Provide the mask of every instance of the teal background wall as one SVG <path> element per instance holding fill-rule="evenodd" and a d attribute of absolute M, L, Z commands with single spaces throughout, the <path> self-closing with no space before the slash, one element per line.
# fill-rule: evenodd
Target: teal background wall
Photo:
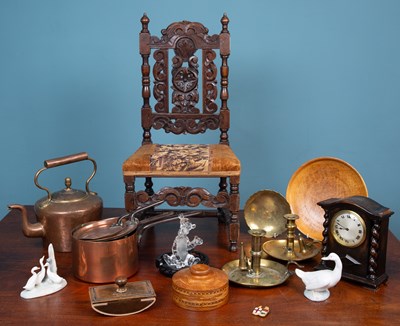
<path fill-rule="evenodd" d="M 32 204 L 46 194 L 34 186 L 33 177 L 47 159 L 85 151 L 98 162 L 98 172 L 91 184 L 91 189 L 98 192 L 107 207 L 123 207 L 124 186 L 122 182 L 121 163 L 139 146 L 142 132 L 139 124 L 141 100 L 140 57 L 138 53 L 138 37 L 141 16 L 145 11 L 151 20 L 149 28 L 156 35 L 171 22 L 185 19 L 202 22 L 213 32 L 220 32 L 220 18 L 225 11 L 230 19 L 231 44 L 230 73 L 231 145 L 242 161 L 241 204 L 242 208 L 250 195 L 261 189 L 272 189 L 284 195 L 291 176 L 305 161 L 322 156 L 331 156 L 345 160 L 358 170 L 366 182 L 370 197 L 395 211 L 390 222 L 390 229 L 400 238 L 399 164 L 400 78 L 400 0 L 321 0 L 205 1 L 68 0 L 0 0 L 0 119 L 1 151 L 0 170 L 0 215 L 5 216 L 8 203 Z M 85 179 L 91 172 L 90 163 L 84 162 L 47 170 L 39 181 L 53 191 L 62 189 L 64 176 L 72 176 L 74 187 L 83 189 Z"/>

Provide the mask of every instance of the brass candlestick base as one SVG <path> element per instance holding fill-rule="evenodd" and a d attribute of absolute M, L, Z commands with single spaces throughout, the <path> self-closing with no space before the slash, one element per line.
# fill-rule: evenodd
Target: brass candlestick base
<path fill-rule="evenodd" d="M 265 259 L 260 259 L 260 272 L 257 277 L 253 274 L 246 270 L 241 270 L 239 267 L 239 259 L 230 262 L 224 265 L 222 269 L 228 276 L 229 280 L 234 283 L 247 287 L 258 288 L 272 287 L 284 283 L 290 275 L 290 274 L 286 266 L 274 261 Z"/>
<path fill-rule="evenodd" d="M 309 241 L 304 244 L 303 241 L 303 250 L 301 249 L 302 247 L 300 244 L 299 240 L 294 240 L 294 251 L 287 251 L 286 240 L 284 239 L 281 240 L 272 240 L 265 242 L 263 246 L 263 250 L 270 256 L 281 260 L 288 261 L 300 261 L 312 258 L 316 256 L 320 251 L 320 244 Z"/>
<path fill-rule="evenodd" d="M 283 283 L 290 275 L 286 266 L 279 263 L 261 258 L 262 250 L 261 239 L 265 236 L 266 232 L 263 230 L 250 230 L 249 233 L 252 237 L 251 256 L 250 260 L 246 257 L 242 242 L 241 245 L 240 255 L 239 259 L 231 261 L 223 266 L 222 270 L 227 274 L 230 281 L 242 285 L 250 287 L 271 287 Z"/>
<path fill-rule="evenodd" d="M 295 240 L 295 232 L 297 228 L 295 222 L 299 217 L 295 214 L 285 214 L 284 217 L 287 221 L 286 227 L 287 229 L 287 239 L 276 240 L 272 240 L 268 241 L 263 244 L 263 249 L 266 253 L 272 257 L 282 260 L 289 261 L 300 261 L 312 258 L 316 256 L 320 251 L 320 244 L 316 243 L 312 240 L 305 240 L 300 236 Z"/>

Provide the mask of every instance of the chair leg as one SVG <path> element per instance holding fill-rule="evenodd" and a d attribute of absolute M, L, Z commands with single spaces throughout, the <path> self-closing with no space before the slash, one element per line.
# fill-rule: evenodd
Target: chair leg
<path fill-rule="evenodd" d="M 227 178 L 225 177 L 221 177 L 220 179 L 219 188 L 220 186 L 219 192 L 226 192 L 227 190 Z"/>
<path fill-rule="evenodd" d="M 239 186 L 240 178 L 239 176 L 235 176 L 230 178 L 230 210 L 232 214 L 229 227 L 230 241 L 230 251 L 236 252 L 238 243 L 240 226 L 238 214 L 239 214 L 240 206 Z"/>
<path fill-rule="evenodd" d="M 145 180 L 145 192 L 150 196 L 154 195 L 153 185 L 152 178 L 150 177 L 146 177 Z"/>
<path fill-rule="evenodd" d="M 219 208 L 217 210 L 217 214 L 219 223 L 224 223 L 226 224 L 230 222 L 231 214 L 229 209 L 227 213 L 227 209 Z M 220 179 L 219 188 L 219 192 L 227 192 L 227 178 L 225 177 L 221 177 Z"/>
<path fill-rule="evenodd" d="M 232 215 L 230 210 L 226 208 L 217 208 L 217 212 L 218 222 L 222 224 L 230 224 L 231 216 Z"/>
<path fill-rule="evenodd" d="M 135 177 L 131 176 L 124 176 L 125 190 L 125 208 L 127 212 L 131 212 L 133 211 L 137 208 L 137 204 L 135 188 Z"/>

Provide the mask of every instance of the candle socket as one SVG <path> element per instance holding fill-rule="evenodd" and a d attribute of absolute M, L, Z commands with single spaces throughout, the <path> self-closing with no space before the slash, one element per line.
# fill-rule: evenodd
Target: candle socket
<path fill-rule="evenodd" d="M 261 267 L 260 269 L 261 263 L 261 256 L 262 252 L 261 248 L 262 244 L 261 241 L 263 236 L 264 237 L 267 231 L 263 230 L 256 229 L 254 230 L 250 230 L 248 231 L 251 236 L 252 236 L 251 247 L 251 270 L 254 276 L 256 277 L 260 275 Z"/>
<path fill-rule="evenodd" d="M 294 255 L 294 243 L 295 237 L 296 223 L 295 221 L 299 218 L 298 215 L 294 214 L 285 214 L 284 217 L 287 221 L 286 225 L 287 231 L 287 249 L 288 255 Z"/>

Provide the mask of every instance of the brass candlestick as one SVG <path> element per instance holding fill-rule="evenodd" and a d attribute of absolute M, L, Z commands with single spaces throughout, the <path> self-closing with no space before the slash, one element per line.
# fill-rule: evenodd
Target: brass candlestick
<path fill-rule="evenodd" d="M 252 236 L 251 247 L 251 270 L 249 273 L 254 277 L 259 277 L 261 269 L 260 270 L 261 258 L 262 250 L 261 245 L 262 247 L 261 241 L 262 237 L 264 237 L 266 233 L 266 231 L 258 229 L 254 230 L 249 230 L 248 233 Z"/>
<path fill-rule="evenodd" d="M 295 232 L 296 228 L 296 223 L 295 221 L 299 218 L 298 215 L 294 214 L 285 214 L 284 217 L 287 221 L 286 223 L 287 235 L 286 244 L 287 248 L 287 257 L 291 257 L 295 256 L 294 249 Z"/>
<path fill-rule="evenodd" d="M 294 214 L 285 214 L 287 234 L 286 239 L 274 240 L 266 242 L 263 246 L 263 250 L 269 255 L 275 258 L 292 262 L 304 260 L 311 258 L 315 256 L 319 253 L 320 249 L 320 245 L 315 243 L 313 240 L 309 240 L 305 241 L 301 235 L 295 240 L 297 230 L 296 221 L 299 217 L 298 215 Z"/>
<path fill-rule="evenodd" d="M 266 231 L 261 229 L 248 230 L 251 237 L 250 259 L 246 256 L 243 243 L 240 244 L 240 254 L 239 259 L 234 260 L 224 265 L 221 269 L 227 274 L 230 281 L 242 285 L 250 287 L 268 287 L 275 286 L 284 282 L 289 277 L 289 273 L 287 267 L 275 261 L 263 259 L 261 258 L 263 237 L 266 235 Z"/>

